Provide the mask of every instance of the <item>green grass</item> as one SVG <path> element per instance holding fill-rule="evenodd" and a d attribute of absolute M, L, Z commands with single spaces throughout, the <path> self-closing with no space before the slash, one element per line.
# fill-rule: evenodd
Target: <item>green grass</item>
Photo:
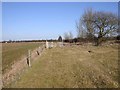
<path fill-rule="evenodd" d="M 3 73 L 4 73 L 11 68 L 12 65 L 15 61 L 20 60 L 21 57 L 27 55 L 28 49 L 31 49 L 32 50 L 36 48 L 42 44 L 39 43 L 3 43 L 2 46 L 2 69 Z"/>
<path fill-rule="evenodd" d="M 60 48 L 54 48 L 46 50 L 43 54 L 37 61 L 33 63 L 31 68 L 29 68 L 26 72 L 21 75 L 20 80 L 19 79 L 16 83 L 12 83 L 9 87 L 26 88 L 44 88 L 42 87 L 49 88 L 74 88 L 72 87 L 79 88 L 91 88 L 95 87 L 104 88 L 114 88 L 118 87 L 118 69 L 117 63 L 118 61 L 118 52 L 117 48 L 113 48 L 118 46 L 103 46 L 97 47 L 89 45 L 86 46 L 75 46 Z M 93 51 L 90 53 L 87 51 L 89 50 Z"/>

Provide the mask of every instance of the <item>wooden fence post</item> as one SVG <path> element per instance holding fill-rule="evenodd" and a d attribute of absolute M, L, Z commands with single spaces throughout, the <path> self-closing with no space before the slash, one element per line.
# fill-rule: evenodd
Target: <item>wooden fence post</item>
<path fill-rule="evenodd" d="M 41 47 L 39 47 L 38 50 L 39 54 L 37 55 L 41 55 Z"/>
<path fill-rule="evenodd" d="M 30 68 L 31 66 L 31 50 L 28 50 L 28 59 L 27 63 Z"/>
<path fill-rule="evenodd" d="M 51 48 L 55 47 L 54 46 L 52 41 L 51 44 Z"/>

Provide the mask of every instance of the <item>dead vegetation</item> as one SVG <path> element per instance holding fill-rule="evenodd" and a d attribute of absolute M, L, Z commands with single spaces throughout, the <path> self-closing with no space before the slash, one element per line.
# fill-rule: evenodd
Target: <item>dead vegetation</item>
<path fill-rule="evenodd" d="M 65 46 L 61 48 L 58 47 L 46 50 L 42 56 L 33 63 L 32 67 L 27 70 L 27 72 L 21 75 L 20 80 L 17 81 L 9 86 L 7 87 L 28 88 L 44 88 L 42 87 L 49 88 L 94 88 L 92 87 L 99 88 L 117 88 L 118 86 L 118 48 L 117 50 L 118 45 L 116 45 L 102 46 L 96 47 L 89 44 L 85 44 L 87 45 L 79 45 Z M 93 51 L 91 53 L 87 52 L 89 51 Z"/>

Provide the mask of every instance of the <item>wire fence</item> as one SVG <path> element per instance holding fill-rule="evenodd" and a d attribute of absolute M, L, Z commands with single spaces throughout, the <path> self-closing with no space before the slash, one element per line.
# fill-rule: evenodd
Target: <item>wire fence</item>
<path fill-rule="evenodd" d="M 22 72 L 26 71 L 28 67 L 32 67 L 32 63 L 35 61 L 38 56 L 41 56 L 45 49 L 47 49 L 59 46 L 59 47 L 63 47 L 63 42 L 54 43 L 52 42 L 47 42 L 46 40 L 46 43 L 39 47 L 33 50 L 30 50 L 29 48 L 27 55 L 21 58 L 19 61 L 12 65 L 12 69 L 5 73 L 2 77 L 3 88 L 4 87 L 10 86 L 8 85 L 11 84 L 12 81 L 13 85 L 15 81 L 16 82 L 19 78 L 20 80 L 20 76 Z"/>

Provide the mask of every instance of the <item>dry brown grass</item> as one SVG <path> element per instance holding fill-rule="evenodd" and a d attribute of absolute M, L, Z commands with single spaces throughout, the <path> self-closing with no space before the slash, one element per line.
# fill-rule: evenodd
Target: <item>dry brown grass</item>
<path fill-rule="evenodd" d="M 3 43 L 2 46 L 2 68 L 3 74 L 8 70 L 10 70 L 12 65 L 17 61 L 21 59 L 22 56 L 27 56 L 29 48 L 30 49 L 32 50 L 40 46 L 42 44 L 38 43 Z"/>
<path fill-rule="evenodd" d="M 32 67 L 27 70 L 26 73 L 22 74 L 20 80 L 16 81 L 18 82 L 12 83 L 10 87 L 15 87 L 19 88 L 20 87 L 39 88 L 45 87 L 46 88 L 70 88 L 91 88 L 95 87 L 104 88 L 117 88 L 118 86 L 118 52 L 117 45 L 105 46 L 101 46 L 97 47 L 90 45 L 83 45 L 85 46 L 80 45 L 78 46 L 71 46 L 60 48 L 58 48 L 58 47 L 46 50 L 42 56 L 35 62 L 33 63 Z M 91 51 L 90 53 L 87 51 Z"/>

